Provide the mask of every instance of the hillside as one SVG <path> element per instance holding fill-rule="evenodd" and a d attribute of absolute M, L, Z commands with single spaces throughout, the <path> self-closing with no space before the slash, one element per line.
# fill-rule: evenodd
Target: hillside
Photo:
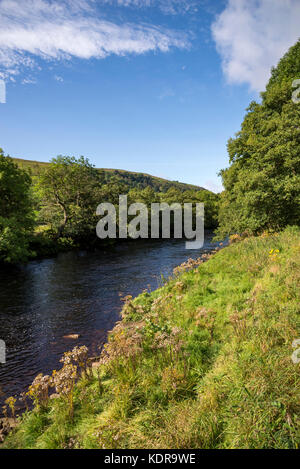
<path fill-rule="evenodd" d="M 113 178 L 117 178 L 121 182 L 126 184 L 129 189 L 134 188 L 143 189 L 150 186 L 157 192 L 165 192 L 170 188 L 174 187 L 181 191 L 190 190 L 205 190 L 204 188 L 197 186 L 176 181 L 171 181 L 144 173 L 140 173 L 117 169 L 104 169 L 98 169 L 103 177 L 105 182 L 109 182 Z M 48 163 L 16 158 L 13 158 L 13 161 L 18 164 L 19 167 L 30 171 L 32 175 L 38 175 L 50 164 Z"/>
<path fill-rule="evenodd" d="M 65 381 L 59 395 L 48 402 L 45 381 L 35 387 L 30 394 L 38 406 L 35 411 L 24 415 L 19 426 L 4 443 L 5 448 L 280 448 L 300 448 L 300 409 L 299 402 L 300 384 L 299 365 L 292 362 L 293 341 L 300 337 L 300 232 L 298 228 L 287 228 L 283 233 L 246 238 L 243 242 L 235 235 L 236 242 L 221 250 L 197 266 L 190 262 L 175 270 L 174 275 L 163 287 L 152 293 L 144 293 L 134 300 L 127 298 L 122 314 L 123 318 L 111 334 L 100 363 L 94 363 L 92 377 L 81 360 L 81 367 L 85 374 L 74 388 L 66 385 L 70 370 L 67 358 L 63 371 L 53 374 L 57 384 L 59 376 Z M 73 353 L 71 359 L 78 364 L 78 353 Z"/>

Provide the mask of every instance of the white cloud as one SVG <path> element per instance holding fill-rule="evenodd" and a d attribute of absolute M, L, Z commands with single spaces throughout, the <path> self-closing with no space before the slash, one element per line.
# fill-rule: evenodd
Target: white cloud
<path fill-rule="evenodd" d="M 165 52 L 172 47 L 184 48 L 188 46 L 188 40 L 186 36 L 167 29 L 145 24 L 141 25 L 128 23 L 118 24 L 105 20 L 100 16 L 94 0 L 25 0 L 0 0 L 0 70 L 2 77 L 16 75 L 23 67 L 36 68 L 36 57 L 48 60 L 69 60 L 74 57 L 83 59 L 98 58 L 103 58 L 111 54 L 121 55 L 130 54 L 142 54 L 149 51 L 159 50 Z"/>
<path fill-rule="evenodd" d="M 190 12 L 195 12 L 198 10 L 197 6 L 201 3 L 200 0 L 100 0 L 105 3 L 118 6 L 127 7 L 143 8 L 148 7 L 156 7 L 160 9 L 163 13 L 169 15 L 173 15 L 185 13 Z"/>
<path fill-rule="evenodd" d="M 224 189 L 224 188 L 221 183 L 215 181 L 209 180 L 204 183 L 204 188 L 215 193 L 219 193 L 223 191 Z"/>
<path fill-rule="evenodd" d="M 62 83 L 63 81 L 64 83 L 64 80 L 61 76 L 55 75 L 54 78 L 55 80 Z"/>
<path fill-rule="evenodd" d="M 230 83 L 248 83 L 252 90 L 259 91 L 263 90 L 270 76 L 271 67 L 276 66 L 279 60 L 284 54 L 300 37 L 300 0 L 229 0 L 225 10 L 221 13 L 212 27 L 213 36 L 222 59 L 222 64 L 224 73 Z"/>
<path fill-rule="evenodd" d="M 32 78 L 25 78 L 22 80 L 22 84 L 36 84 L 36 79 Z"/>

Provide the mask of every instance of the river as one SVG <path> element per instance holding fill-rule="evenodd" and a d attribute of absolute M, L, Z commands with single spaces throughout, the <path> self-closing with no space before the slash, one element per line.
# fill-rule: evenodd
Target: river
<path fill-rule="evenodd" d="M 219 244 L 212 242 L 213 232 L 206 232 L 204 247 L 200 250 L 186 250 L 184 240 L 124 242 L 106 251 L 88 252 L 83 251 L 63 253 L 54 258 L 32 261 L 23 266 L 10 267 L 0 270 L 0 338 L 6 342 L 6 364 L 0 364 L 0 404 L 3 405 L 4 399 L 11 395 L 16 395 L 25 390 L 39 372 L 46 374 L 60 367 L 59 360 L 62 354 L 76 345 L 87 345 L 91 355 L 99 354 L 99 345 L 105 341 L 108 331 L 112 329 L 119 316 L 122 305 L 121 297 L 129 294 L 136 296 L 145 289 L 156 289 L 160 284 L 162 275 L 167 276 L 171 274 L 174 267 L 190 258 L 196 258 L 205 252 L 212 250 Z M 70 334 L 80 334 L 78 340 L 63 338 Z"/>

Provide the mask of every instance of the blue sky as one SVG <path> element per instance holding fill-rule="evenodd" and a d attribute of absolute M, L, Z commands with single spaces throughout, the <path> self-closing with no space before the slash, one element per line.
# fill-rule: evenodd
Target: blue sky
<path fill-rule="evenodd" d="M 144 172 L 174 180 L 197 184 L 218 191 L 221 187 L 217 172 L 228 165 L 226 142 L 238 130 L 247 106 L 252 99 L 257 99 L 268 78 L 270 68 L 297 39 L 300 21 L 300 2 L 296 0 L 202 0 L 63 0 L 59 1 L 33 0 L 0 0 L 0 76 L 6 83 L 6 104 L 0 104 L 0 145 L 10 156 L 46 161 L 58 154 L 85 155 L 98 167 L 117 168 Z"/>

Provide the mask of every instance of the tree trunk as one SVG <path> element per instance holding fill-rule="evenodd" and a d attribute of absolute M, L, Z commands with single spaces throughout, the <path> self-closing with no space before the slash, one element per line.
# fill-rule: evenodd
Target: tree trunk
<path fill-rule="evenodd" d="M 64 213 L 64 219 L 58 230 L 58 234 L 57 238 L 59 238 L 63 235 L 66 225 L 68 221 L 68 217 L 65 209 L 63 207 Z"/>
<path fill-rule="evenodd" d="M 57 204 L 62 208 L 64 217 L 63 220 L 63 221 L 58 229 L 57 238 L 58 239 L 63 235 L 65 228 L 69 219 L 67 212 L 66 207 L 64 203 L 60 201 L 59 197 L 56 195 Z"/>

